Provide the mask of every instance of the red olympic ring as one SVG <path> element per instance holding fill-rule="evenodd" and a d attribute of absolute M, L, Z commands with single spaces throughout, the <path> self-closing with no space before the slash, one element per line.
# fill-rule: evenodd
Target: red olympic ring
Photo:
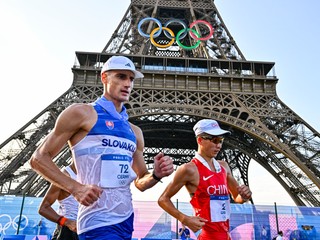
<path fill-rule="evenodd" d="M 168 21 L 164 26 L 166 27 L 162 27 L 162 25 L 158 19 L 150 17 L 148 17 L 140 20 L 138 24 L 138 31 L 140 35 L 146 38 L 150 38 L 151 43 L 155 46 L 161 48 L 166 48 L 171 46 L 174 42 L 175 39 L 177 43 L 181 48 L 189 50 L 193 49 L 199 46 L 201 40 L 205 41 L 209 39 L 213 36 L 214 30 L 212 26 L 209 22 L 202 20 L 197 20 L 191 23 L 189 28 L 184 27 L 186 26 L 184 22 L 180 20 L 176 19 L 175 19 Z M 148 20 L 150 21 L 154 21 L 158 26 L 158 27 L 152 30 L 150 35 L 147 34 L 143 32 L 141 28 L 143 23 Z M 194 29 L 193 28 L 198 24 L 203 24 L 207 26 L 209 30 L 209 34 L 207 36 L 201 37 L 199 33 Z M 178 32 L 177 37 L 179 39 L 176 39 L 172 30 L 168 28 L 168 25 L 173 22 L 176 22 L 181 24 L 184 28 Z M 163 29 L 165 34 L 170 40 L 171 41 L 167 44 L 162 45 L 155 42 L 154 38 L 159 37 Z M 186 35 L 188 31 L 191 38 L 197 41 L 193 46 L 185 46 L 181 43 L 180 39 L 181 41 Z M 168 31 L 170 34 L 170 36 L 167 35 Z"/>
<path fill-rule="evenodd" d="M 209 32 L 208 36 L 199 38 L 199 37 L 196 36 L 193 32 L 194 31 L 190 31 L 189 33 L 192 38 L 196 40 L 200 40 L 204 41 L 210 39 L 211 35 L 212 36 L 214 32 L 214 30 L 210 23 L 206 21 L 202 20 L 198 20 L 194 21 L 194 22 L 190 24 L 190 29 L 192 29 L 197 23 L 201 23 L 205 25 L 209 28 Z"/>

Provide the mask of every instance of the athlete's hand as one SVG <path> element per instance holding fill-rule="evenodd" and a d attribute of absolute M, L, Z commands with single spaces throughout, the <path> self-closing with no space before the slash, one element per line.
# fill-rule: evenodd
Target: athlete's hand
<path fill-rule="evenodd" d="M 103 191 L 99 186 L 95 185 L 79 185 L 76 190 L 72 192 L 72 194 L 79 203 L 85 206 L 88 206 L 92 204 L 98 200 Z"/>
<path fill-rule="evenodd" d="M 166 156 L 162 153 L 158 153 L 154 158 L 154 173 L 157 177 L 161 178 L 167 176 L 168 176 L 174 172 L 173 161 L 169 156 Z"/>
<path fill-rule="evenodd" d="M 64 225 L 68 227 L 71 231 L 76 232 L 77 232 L 77 230 L 76 221 L 71 219 L 67 219 Z"/>
<path fill-rule="evenodd" d="M 244 202 L 249 200 L 250 198 L 251 200 L 252 194 L 252 193 L 248 186 L 244 185 L 239 186 L 237 188 L 239 196 L 240 195 Z"/>
<path fill-rule="evenodd" d="M 185 219 L 184 219 L 182 223 L 186 226 L 190 228 L 193 232 L 196 232 L 200 230 L 205 225 L 208 220 L 197 216 L 191 216 Z"/>

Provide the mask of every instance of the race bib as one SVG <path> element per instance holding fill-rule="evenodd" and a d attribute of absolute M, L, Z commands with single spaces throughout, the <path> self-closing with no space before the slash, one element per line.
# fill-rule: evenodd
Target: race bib
<path fill-rule="evenodd" d="M 131 166 L 132 161 L 132 157 L 126 155 L 106 154 L 101 156 L 101 168 L 100 183 L 102 188 L 113 188 L 125 186 L 130 185 L 131 182 L 136 178 L 136 174 L 133 170 Z"/>
<path fill-rule="evenodd" d="M 210 207 L 211 221 L 214 222 L 219 222 L 228 220 L 230 217 L 230 205 L 229 196 L 227 195 L 210 195 Z"/>

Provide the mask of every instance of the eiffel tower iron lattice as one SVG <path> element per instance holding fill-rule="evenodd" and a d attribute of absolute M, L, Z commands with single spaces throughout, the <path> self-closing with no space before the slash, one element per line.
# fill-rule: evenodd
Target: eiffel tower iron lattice
<path fill-rule="evenodd" d="M 103 63 L 112 55 L 124 55 L 129 57 L 144 74 L 145 78 L 136 80 L 130 101 L 126 105 L 131 121 L 143 129 L 146 146 L 144 153 L 147 165 L 152 170 L 152 157 L 160 150 L 173 157 L 177 166 L 189 161 L 195 153 L 196 144 L 192 128 L 195 122 L 203 118 L 212 118 L 218 120 L 224 128 L 232 131 L 232 135 L 225 140 L 220 156 L 228 161 L 234 175 L 240 182 L 248 184 L 248 169 L 250 162 L 254 160 L 270 173 L 283 187 L 297 205 L 320 206 L 320 134 L 279 99 L 276 93 L 277 78 L 273 72 L 274 62 L 247 61 L 228 30 L 212 0 L 132 0 L 124 16 L 108 42 L 101 52 L 76 52 L 77 61 L 72 68 L 74 76 L 72 86 L 56 100 L 0 145 L 0 178 L 1 194 L 25 194 L 29 196 L 43 196 L 48 187 L 48 182 L 31 170 L 28 161 L 36 148 L 53 127 L 57 116 L 69 105 L 76 102 L 91 102 L 102 94 L 102 85 L 100 81 L 100 70 Z M 155 28 L 159 27 L 154 19 L 160 22 L 163 28 L 167 27 L 176 35 L 182 28 L 181 20 L 188 26 L 198 20 L 206 20 L 214 29 L 213 36 L 207 40 L 198 40 L 189 34 L 179 41 L 185 46 L 192 46 L 199 41 L 199 46 L 192 49 L 183 48 L 163 29 L 162 33 L 155 31 L 152 39 L 144 36 L 141 32 L 150 35 Z M 66 145 L 54 160 L 58 166 L 64 166 L 70 163 L 72 157 Z M 203 36 L 208 36 L 211 32 L 207 25 L 198 23 L 194 29 Z M 152 18 L 142 24 L 141 19 Z"/>

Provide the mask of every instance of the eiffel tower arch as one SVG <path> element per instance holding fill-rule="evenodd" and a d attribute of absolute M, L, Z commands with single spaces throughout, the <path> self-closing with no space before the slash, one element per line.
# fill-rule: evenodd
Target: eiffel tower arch
<path fill-rule="evenodd" d="M 320 206 L 320 182 L 319 175 L 320 134 L 277 97 L 276 87 L 278 80 L 274 74 L 274 62 L 248 61 L 240 50 L 224 22 L 217 8 L 212 0 L 132 0 L 120 23 L 101 52 L 76 52 L 77 61 L 72 68 L 74 76 L 72 86 L 56 100 L 0 145 L 1 152 L 0 157 L 0 194 L 25 194 L 29 196 L 43 196 L 48 187 L 48 182 L 31 170 L 28 161 L 38 145 L 51 130 L 57 117 L 66 107 L 75 102 L 91 102 L 102 94 L 102 86 L 100 80 L 100 70 L 103 63 L 112 55 L 124 55 L 130 58 L 145 75 L 144 79 L 137 79 L 130 100 L 126 105 L 130 117 L 130 121 L 141 127 L 144 133 L 146 146 L 144 153 L 147 165 L 151 169 L 154 155 L 161 150 L 173 157 L 175 165 L 179 166 L 192 158 L 196 148 L 196 144 L 192 127 L 201 118 L 212 118 L 217 120 L 227 129 L 233 132 L 226 140 L 220 154 L 229 164 L 235 177 L 241 182 L 248 184 L 248 168 L 251 161 L 256 161 L 280 183 L 297 205 Z M 184 28 L 182 22 L 188 26 L 198 20 L 203 20 L 210 24 L 197 23 L 193 28 L 202 37 L 210 35 L 210 25 L 214 29 L 213 36 L 206 40 L 197 41 L 192 35 L 186 35 L 180 41 L 172 41 L 169 30 L 160 32 L 153 30 L 160 26 L 154 19 L 160 22 L 161 26 L 170 29 L 175 36 Z M 69 164 L 71 159 L 70 151 L 66 146 L 54 160 L 59 167 Z M 153 39 L 143 36 L 153 34 Z M 195 48 L 187 49 L 187 46 L 196 46 Z"/>

